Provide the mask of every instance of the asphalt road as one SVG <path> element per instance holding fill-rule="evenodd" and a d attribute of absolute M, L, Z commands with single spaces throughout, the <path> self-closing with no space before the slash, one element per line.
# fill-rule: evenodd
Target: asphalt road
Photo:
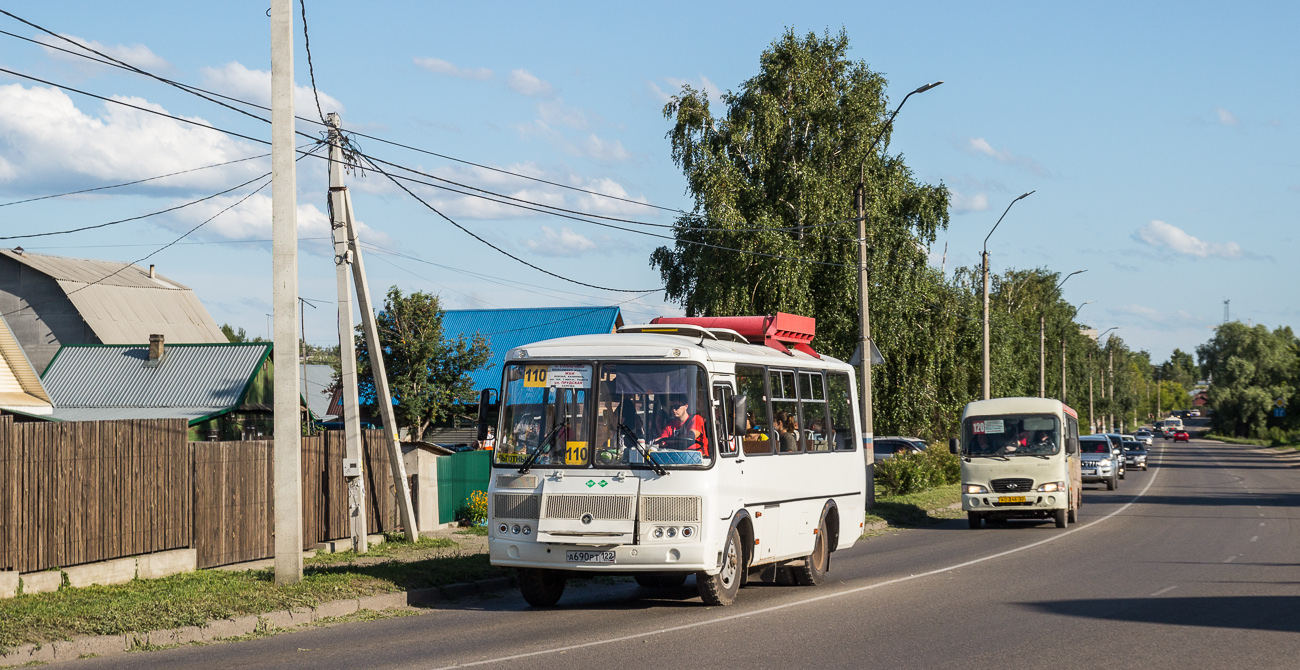
<path fill-rule="evenodd" d="M 1300 572 L 1296 549 L 1300 534 L 1300 488 L 1290 462 L 1246 447 L 1196 441 L 1180 445 L 1157 440 L 1149 471 L 1131 471 L 1116 492 L 1089 485 L 1078 524 L 1061 531 L 1049 523 L 1019 522 L 972 531 L 963 519 L 874 538 L 834 555 L 828 583 L 820 587 L 751 586 L 743 590 L 732 608 L 702 606 L 691 584 L 668 592 L 644 590 L 631 583 L 571 585 L 557 610 L 533 610 L 515 594 L 449 605 L 423 616 L 355 623 L 243 642 L 71 662 L 64 667 L 124 668 L 185 667 L 437 668 L 458 665 L 509 668 L 837 668 L 1008 668 L 1017 666 L 1183 668 L 1300 668 Z"/>

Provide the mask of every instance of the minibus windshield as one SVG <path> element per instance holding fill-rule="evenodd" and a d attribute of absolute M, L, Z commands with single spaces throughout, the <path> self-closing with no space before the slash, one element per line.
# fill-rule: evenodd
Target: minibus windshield
<path fill-rule="evenodd" d="M 1061 449 L 1060 421 L 1054 416 L 1050 415 L 969 416 L 964 423 L 964 436 L 965 454 L 972 457 L 990 457 L 1049 456 L 1059 453 Z"/>

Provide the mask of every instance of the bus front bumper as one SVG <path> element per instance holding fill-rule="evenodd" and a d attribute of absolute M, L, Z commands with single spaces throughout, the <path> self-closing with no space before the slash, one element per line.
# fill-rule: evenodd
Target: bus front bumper
<path fill-rule="evenodd" d="M 1028 516 L 1036 516 L 1044 512 L 1057 509 L 1068 509 L 1069 500 L 1067 491 L 1045 493 L 1035 492 L 1017 495 L 990 493 L 972 494 L 962 494 L 962 511 L 996 514 L 1005 514 L 1009 516 L 1015 516 L 1022 513 Z"/>
<path fill-rule="evenodd" d="M 719 570 L 717 555 L 706 557 L 706 548 L 702 542 L 629 545 L 587 545 L 529 542 L 493 538 L 489 540 L 490 563 L 495 566 L 571 570 L 600 573 L 653 572 L 704 572 L 715 575 Z M 570 560 L 570 552 L 601 553 L 613 551 L 614 562 L 583 562 Z"/>

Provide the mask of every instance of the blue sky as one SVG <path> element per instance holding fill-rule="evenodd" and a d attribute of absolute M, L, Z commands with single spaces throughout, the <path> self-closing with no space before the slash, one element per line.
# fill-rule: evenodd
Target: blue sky
<path fill-rule="evenodd" d="M 1064 273 L 1087 268 L 1063 287 L 1085 321 L 1163 359 L 1174 347 L 1190 350 L 1207 339 L 1230 298 L 1232 318 L 1271 325 L 1300 325 L 1296 222 L 1300 206 L 1300 101 L 1295 87 L 1300 6 L 1292 3 L 940 3 L 659 3 L 645 7 L 605 3 L 348 3 L 308 0 L 315 79 L 326 111 L 339 110 L 348 128 L 440 153 L 656 205 L 689 207 L 683 179 L 671 161 L 661 106 L 684 82 L 716 92 L 734 88 L 757 71 L 759 53 L 785 30 L 848 32 L 853 55 L 887 77 L 892 103 L 922 83 L 943 79 L 946 84 L 910 100 L 898 119 L 890 151 L 903 154 L 920 180 L 946 183 L 954 194 L 951 225 L 931 249 L 935 265 L 975 265 L 983 237 L 1015 195 L 1038 190 L 1015 206 L 989 242 L 993 269 L 1043 266 Z M 116 183 L 261 154 L 264 147 L 0 74 L 0 202 Z M 252 101 L 269 99 L 269 30 L 265 2 L 153 3 L 13 2 L 13 13 L 161 75 Z M 365 240 L 442 267 L 375 251 L 366 258 L 374 287 L 438 292 L 447 308 L 611 304 L 631 297 L 561 282 L 510 260 L 454 229 L 376 175 L 348 178 Z M 420 189 L 457 221 L 527 261 L 593 285 L 651 289 L 661 284 L 647 257 L 664 240 L 520 212 Z M 268 188 L 153 258 L 161 273 L 194 288 L 216 319 L 265 335 L 271 293 Z M 95 224 L 155 211 L 226 189 L 270 169 L 266 158 L 111 191 L 0 208 L 3 234 L 23 234 Z M 155 82 L 0 35 L 0 67 L 267 139 L 266 126 Z M 5 242 L 43 253 L 131 261 L 157 248 L 246 194 L 246 189 L 174 213 L 73 235 Z M 518 197 L 657 223 L 670 222 L 662 211 L 519 180 L 362 139 L 362 149 L 380 158 Z M 301 237 L 324 237 L 325 171 L 307 158 L 298 171 Z M 299 291 L 307 298 L 334 300 L 333 260 L 321 240 L 303 239 Z M 653 292 L 623 305 L 629 322 L 680 311 Z M 308 341 L 337 341 L 330 303 L 306 313 Z M 300 32 L 295 62 L 300 116 L 316 115 Z M 57 44 L 29 27 L 0 16 L 0 29 Z"/>

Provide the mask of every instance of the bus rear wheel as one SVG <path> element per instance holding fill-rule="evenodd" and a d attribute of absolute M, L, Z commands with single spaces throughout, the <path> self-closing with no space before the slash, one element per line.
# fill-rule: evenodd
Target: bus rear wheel
<path fill-rule="evenodd" d="M 739 534 L 733 527 L 729 532 L 722 553 L 722 564 L 718 573 L 712 576 L 704 572 L 696 573 L 697 588 L 701 598 L 706 605 L 717 606 L 731 605 L 737 595 L 745 568 Z"/>
<path fill-rule="evenodd" d="M 518 573 L 520 591 L 526 602 L 535 607 L 550 607 L 555 605 L 562 595 L 567 581 L 563 573 L 554 570 L 525 568 L 519 568 Z"/>
<path fill-rule="evenodd" d="M 804 558 L 802 565 L 796 566 L 792 569 L 796 583 L 802 586 L 815 586 L 821 584 L 824 580 L 828 562 L 828 542 L 826 525 L 824 520 L 819 526 L 815 535 L 814 547 L 812 552 Z"/>

